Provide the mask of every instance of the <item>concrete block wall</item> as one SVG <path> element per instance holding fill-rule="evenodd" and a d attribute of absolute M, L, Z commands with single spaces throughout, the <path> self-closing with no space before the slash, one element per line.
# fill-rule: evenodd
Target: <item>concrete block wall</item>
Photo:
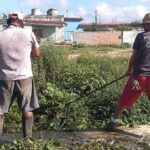
<path fill-rule="evenodd" d="M 71 32 L 72 42 L 81 43 L 93 45 L 104 44 L 104 45 L 109 44 L 119 44 L 117 45 L 121 44 L 122 40 L 121 39 L 121 31 L 101 31 L 97 32 Z"/>
<path fill-rule="evenodd" d="M 138 34 L 144 31 L 142 30 L 140 31 L 123 31 L 122 36 L 122 43 L 128 43 L 132 46 L 137 35 Z"/>

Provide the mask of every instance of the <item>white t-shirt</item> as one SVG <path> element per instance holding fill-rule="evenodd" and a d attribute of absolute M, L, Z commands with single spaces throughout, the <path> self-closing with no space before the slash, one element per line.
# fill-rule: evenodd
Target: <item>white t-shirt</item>
<path fill-rule="evenodd" d="M 0 32 L 0 80 L 14 80 L 25 79 L 29 77 L 33 76 L 32 70 L 31 59 L 31 53 L 33 49 L 39 48 L 39 44 L 38 44 L 35 36 L 34 33 L 26 29 L 13 26 L 11 26 L 6 29 Z"/>

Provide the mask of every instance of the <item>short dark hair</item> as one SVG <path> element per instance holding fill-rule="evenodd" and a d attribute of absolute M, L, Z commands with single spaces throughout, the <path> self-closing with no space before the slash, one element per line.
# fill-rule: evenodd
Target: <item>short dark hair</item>
<path fill-rule="evenodd" d="M 10 25 L 13 23 L 14 23 L 19 19 L 17 18 L 8 18 L 7 20 L 7 24 Z"/>
<path fill-rule="evenodd" d="M 15 25 L 17 23 L 20 27 L 24 27 L 23 21 L 17 18 L 8 18 L 7 21 L 8 26 L 13 25 Z"/>

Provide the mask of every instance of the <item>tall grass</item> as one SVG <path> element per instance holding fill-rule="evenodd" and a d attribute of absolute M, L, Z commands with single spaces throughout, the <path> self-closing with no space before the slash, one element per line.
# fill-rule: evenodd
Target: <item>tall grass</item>
<path fill-rule="evenodd" d="M 88 93 L 102 86 L 123 75 L 126 71 L 128 65 L 128 61 L 129 57 L 110 57 L 92 56 L 86 53 L 86 52 L 78 57 L 76 61 L 71 61 L 67 58 L 70 53 L 70 47 L 66 46 L 55 46 L 50 44 L 46 44 L 41 47 L 41 57 L 34 60 L 33 61 L 34 76 L 40 104 L 40 108 L 34 111 L 35 115 L 35 123 L 34 128 L 35 130 L 52 129 L 56 129 L 56 130 L 61 128 L 65 129 L 86 128 L 91 128 L 100 127 L 104 125 L 113 113 L 115 109 L 120 95 L 127 79 L 127 77 L 109 86 L 102 90 L 99 90 L 86 97 Z M 135 106 L 132 110 L 126 110 L 123 114 L 121 119 L 121 123 L 126 125 L 129 124 L 150 124 L 150 118 L 149 116 L 150 112 L 150 105 L 147 97 L 143 94 Z M 16 110 L 16 104 L 13 104 L 11 110 L 17 112 L 12 116 L 14 124 L 18 122 L 20 114 Z M 66 103 L 73 101 L 82 96 L 86 96 L 68 106 L 65 110 L 61 111 L 64 107 Z M 21 129 L 21 127 L 12 126 L 13 131 Z M 8 124 L 12 121 L 7 118 L 5 119 Z M 9 131 L 9 128 L 5 124 L 5 131 Z"/>
<path fill-rule="evenodd" d="M 92 91 L 99 88 L 124 74 L 128 65 L 128 57 L 108 57 L 92 56 L 85 52 L 85 47 L 83 45 L 79 47 L 79 51 L 84 47 L 84 52 L 78 57 L 76 61 L 72 61 L 67 58 L 73 48 L 74 47 L 56 46 L 50 44 L 46 44 L 41 47 L 42 54 L 41 57 L 33 60 L 33 68 L 35 81 L 40 104 L 40 108 L 34 111 L 35 117 L 34 130 L 44 130 L 51 129 L 55 130 L 62 129 L 72 129 L 99 128 L 103 127 L 115 109 L 120 95 L 127 79 L 127 77 L 117 82 L 110 85 L 102 90 L 98 90 L 87 97 L 87 95 Z M 84 142 L 79 141 L 81 145 L 69 147 L 66 145 L 62 147 L 54 138 L 45 141 L 41 139 L 37 140 L 29 139 L 14 141 L 8 144 L 0 144 L 0 148 L 4 150 L 7 149 L 68 149 L 78 149 L 82 150 L 89 149 L 115 149 L 148 150 L 149 148 L 149 137 L 133 141 L 133 142 L 127 139 L 101 139 Z M 123 114 L 121 120 L 122 125 L 135 124 L 150 124 L 150 105 L 147 96 L 143 93 L 133 109 L 127 109 Z M 16 103 L 14 103 L 11 108 L 9 113 L 5 117 L 4 132 L 15 132 L 22 131 L 21 122 L 21 114 L 18 109 Z M 73 101 L 82 96 L 85 96 L 85 97 L 69 105 L 64 109 L 65 104 Z"/>

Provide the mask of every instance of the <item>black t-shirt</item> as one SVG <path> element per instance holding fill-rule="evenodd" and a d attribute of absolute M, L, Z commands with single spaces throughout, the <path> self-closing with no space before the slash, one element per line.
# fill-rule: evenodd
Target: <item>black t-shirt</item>
<path fill-rule="evenodd" d="M 137 75 L 143 75 L 150 76 L 150 32 L 141 32 L 143 33 L 139 33 L 136 38 L 133 45 L 133 50 L 134 48 L 137 52 L 137 55 L 136 55 L 134 67 L 133 73 Z"/>

